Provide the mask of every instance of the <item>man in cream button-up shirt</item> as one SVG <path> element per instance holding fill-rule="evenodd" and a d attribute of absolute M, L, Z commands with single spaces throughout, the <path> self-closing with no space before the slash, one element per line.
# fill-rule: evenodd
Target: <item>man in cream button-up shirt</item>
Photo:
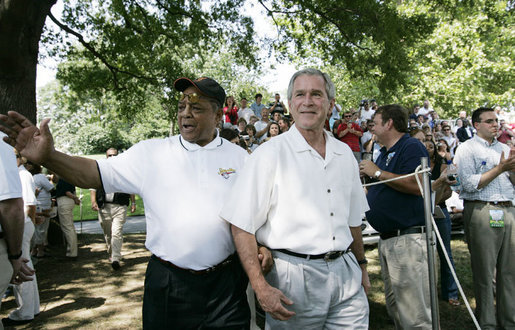
<path fill-rule="evenodd" d="M 328 135 L 323 129 L 324 122 L 334 103 L 334 86 L 328 76 L 317 70 L 307 69 L 298 72 L 292 77 L 288 91 L 289 107 L 296 124 L 287 132 L 271 140 L 256 150 L 250 157 L 232 189 L 220 216 L 231 223 L 235 244 L 252 286 L 262 307 L 266 313 L 267 328 L 301 329 L 312 328 L 345 328 L 349 326 L 366 329 L 368 325 L 368 303 L 362 282 L 367 289 L 369 284 L 361 236 L 362 215 L 369 209 L 365 195 L 360 183 L 357 163 L 349 147 Z M 265 279 L 259 265 L 256 241 L 272 249 L 275 265 Z M 350 246 L 352 253 L 347 251 Z"/>

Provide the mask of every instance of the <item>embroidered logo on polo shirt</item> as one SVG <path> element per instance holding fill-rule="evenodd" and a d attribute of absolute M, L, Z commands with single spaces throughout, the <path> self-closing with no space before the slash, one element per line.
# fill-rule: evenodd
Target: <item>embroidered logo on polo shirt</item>
<path fill-rule="evenodd" d="M 218 174 L 222 176 L 223 178 L 228 179 L 229 179 L 230 175 L 236 173 L 236 172 L 233 168 L 225 169 L 219 168 L 219 170 Z"/>
<path fill-rule="evenodd" d="M 387 167 L 394 156 L 395 154 L 395 152 L 391 152 L 393 153 L 388 154 L 386 162 L 386 165 Z"/>

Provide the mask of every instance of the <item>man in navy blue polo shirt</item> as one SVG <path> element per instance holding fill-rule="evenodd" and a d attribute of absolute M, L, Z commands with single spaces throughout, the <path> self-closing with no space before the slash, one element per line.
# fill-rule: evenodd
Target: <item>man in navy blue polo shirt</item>
<path fill-rule="evenodd" d="M 385 292 L 387 309 L 397 328 L 432 329 L 430 302 L 428 266 L 427 261 L 423 199 L 414 176 L 369 187 L 367 197 L 370 209 L 366 214 L 368 222 L 380 233 L 379 252 L 383 279 L 385 284 Z M 360 172 L 362 176 L 368 176 L 379 181 L 390 179 L 414 172 L 421 162 L 421 157 L 429 157 L 425 147 L 416 139 L 409 137 L 408 130 L 408 111 L 400 105 L 386 105 L 378 108 L 373 118 L 374 126 L 371 131 L 377 136 L 377 140 L 384 146 L 375 164 L 371 161 L 365 160 L 360 163 Z"/>

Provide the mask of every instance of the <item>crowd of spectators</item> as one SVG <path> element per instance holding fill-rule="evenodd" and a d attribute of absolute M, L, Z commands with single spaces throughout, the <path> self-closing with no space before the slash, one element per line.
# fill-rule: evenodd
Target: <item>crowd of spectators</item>
<path fill-rule="evenodd" d="M 457 148 L 466 141 L 474 137 L 476 131 L 471 123 L 472 119 L 465 111 L 460 112 L 457 118 L 442 120 L 426 99 L 422 106 L 414 105 L 409 118 L 409 134 L 420 141 L 428 151 L 435 205 L 441 209 L 443 216 L 435 220 L 443 240 L 445 249 L 450 258 L 451 266 L 454 267 L 450 245 L 451 223 L 460 219 L 464 208 L 459 196 L 460 183 L 458 178 L 449 176 Z M 241 98 L 238 105 L 233 96 L 227 96 L 224 103 L 222 120 L 219 124 L 220 136 L 240 146 L 250 154 L 265 143 L 289 130 L 294 122 L 279 94 L 275 94 L 274 100 L 267 105 L 262 104 L 262 94 L 255 94 L 255 101 L 248 107 L 247 98 Z M 358 108 L 345 108 L 335 104 L 324 125 L 328 132 L 337 139 L 348 145 L 358 163 L 364 160 L 376 161 L 383 147 L 374 133 L 374 114 L 378 107 L 377 101 L 372 99 L 361 101 Z M 51 210 L 55 205 L 55 197 L 53 204 L 50 193 L 54 186 L 42 173 L 40 166 L 29 162 L 26 166 L 33 176 L 33 209 L 29 224 L 35 226 L 34 235 L 31 239 L 25 236 L 23 252 L 27 260 L 32 256 L 38 258 L 44 257 L 47 232 Z M 61 226 L 67 242 L 66 257 L 74 262 L 77 258 L 77 241 L 73 224 L 72 211 L 74 206 L 80 203 L 75 193 L 75 187 L 61 179 L 56 179 L 57 185 L 57 202 Z M 441 297 L 452 305 L 459 305 L 458 291 L 449 267 L 446 263 L 442 262 L 440 267 L 441 287 Z M 513 148 L 515 141 L 515 135 L 507 117 L 499 107 L 494 110 L 499 124 L 496 140 Z M 25 284 L 34 286 L 31 297 L 25 299 L 25 310 L 28 304 L 31 310 L 28 316 L 21 317 L 18 321 L 30 321 L 39 311 L 39 300 L 37 294 L 37 280 Z M 438 246 L 441 261 L 444 261 L 443 250 Z M 18 320 L 12 312 L 8 321 Z M 23 168 L 25 162 L 18 165 Z M 109 247 L 110 238 L 106 242 Z M 19 310 L 24 306 L 19 304 Z M 15 322 L 11 325 L 21 324 Z"/>
<path fill-rule="evenodd" d="M 415 104 L 409 117 L 409 133 L 425 146 L 428 152 L 431 171 L 432 189 L 435 194 L 435 207 L 442 211 L 435 219 L 439 231 L 442 237 L 445 249 L 450 258 L 451 264 L 454 266 L 450 244 L 451 233 L 453 226 L 462 226 L 463 202 L 459 197 L 459 179 L 448 178 L 448 168 L 453 162 L 454 156 L 459 145 L 472 138 L 476 133 L 471 122 L 471 112 L 461 111 L 457 118 L 441 119 L 438 113 L 431 106 L 429 101 L 425 100 L 422 106 Z M 334 137 L 347 144 L 351 149 L 358 163 L 362 160 L 376 161 L 382 147 L 373 131 L 374 126 L 373 117 L 378 106 L 375 99 L 361 101 L 358 109 L 353 108 L 345 109 L 338 105 L 335 105 L 326 122 L 326 128 Z M 274 102 L 267 107 L 261 104 L 261 94 L 256 94 L 256 101 L 250 109 L 260 109 L 250 116 L 250 124 L 242 118 L 232 120 L 225 114 L 221 136 L 239 145 L 250 153 L 274 137 L 288 130 L 294 122 L 280 100 L 280 95 L 276 94 Z M 453 305 L 459 305 L 458 290 L 450 269 L 445 260 L 442 249 L 438 245 L 438 251 L 441 262 L 440 270 L 441 286 L 441 298 Z M 509 122 L 509 117 L 498 107 L 494 110 L 500 124 L 496 140 L 513 147 L 515 140 L 515 134 Z M 245 109 L 247 99 L 241 99 L 241 107 Z M 243 114 L 243 110 L 233 112 Z M 232 122 L 238 122 L 237 128 Z M 260 115 L 262 120 L 257 121 Z"/>
<path fill-rule="evenodd" d="M 235 102 L 233 96 L 227 96 L 223 119 L 219 126 L 223 137 L 229 137 L 228 140 L 240 145 L 250 153 L 255 150 L 258 146 L 271 138 L 287 131 L 294 122 L 280 98 L 280 94 L 275 94 L 274 100 L 268 106 L 262 103 L 262 94 L 256 94 L 254 103 L 248 108 L 246 98 L 241 98 L 239 108 Z M 438 154 L 447 162 L 452 160 L 458 145 L 473 137 L 475 133 L 470 116 L 466 111 L 461 111 L 456 119 L 441 119 L 437 112 L 432 108 L 429 101 L 425 100 L 422 106 L 415 104 L 409 118 L 409 125 L 410 135 L 418 137 L 421 142 L 432 141 Z M 372 117 L 378 107 L 377 101 L 373 99 L 360 101 L 359 108 L 344 109 L 336 103 L 326 123 L 326 128 L 334 137 L 347 144 L 353 152 L 358 163 L 363 159 L 376 160 L 381 147 L 370 130 L 373 126 Z M 498 107 L 495 111 L 499 121 L 498 141 L 511 146 L 515 144 L 515 133 L 509 122 L 509 117 Z M 228 131 L 235 131 L 236 135 L 232 133 Z"/>

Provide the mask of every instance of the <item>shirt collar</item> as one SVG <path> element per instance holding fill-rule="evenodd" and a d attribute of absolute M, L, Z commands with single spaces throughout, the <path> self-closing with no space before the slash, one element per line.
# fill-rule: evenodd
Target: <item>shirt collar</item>
<path fill-rule="evenodd" d="M 295 124 L 293 124 L 288 131 L 283 134 L 288 134 L 293 148 L 297 152 L 301 152 L 311 150 L 316 153 L 316 151 L 310 146 L 302 135 L 297 129 Z M 324 132 L 326 143 L 326 156 L 333 153 L 336 154 L 343 154 L 345 147 L 341 142 L 331 137 L 325 129 Z"/>
<path fill-rule="evenodd" d="M 496 138 L 494 138 L 492 143 L 491 144 L 487 141 L 479 136 L 480 135 L 475 134 L 473 137 L 476 141 L 488 147 L 493 146 L 498 142 Z"/>
<path fill-rule="evenodd" d="M 383 146 L 380 150 L 381 152 L 390 153 L 395 151 L 398 147 L 399 144 L 400 146 L 401 141 L 403 141 L 406 139 L 410 138 L 409 134 L 407 133 L 406 133 L 389 149 L 387 151 L 385 146 Z"/>
<path fill-rule="evenodd" d="M 181 145 L 185 150 L 190 151 L 196 151 L 202 149 L 206 149 L 208 150 L 215 149 L 223 144 L 223 140 L 220 136 L 219 138 L 219 132 L 217 128 L 216 132 L 216 136 L 211 142 L 204 146 L 201 146 L 195 143 L 191 143 L 183 139 L 181 135 L 179 135 L 179 141 Z"/>

